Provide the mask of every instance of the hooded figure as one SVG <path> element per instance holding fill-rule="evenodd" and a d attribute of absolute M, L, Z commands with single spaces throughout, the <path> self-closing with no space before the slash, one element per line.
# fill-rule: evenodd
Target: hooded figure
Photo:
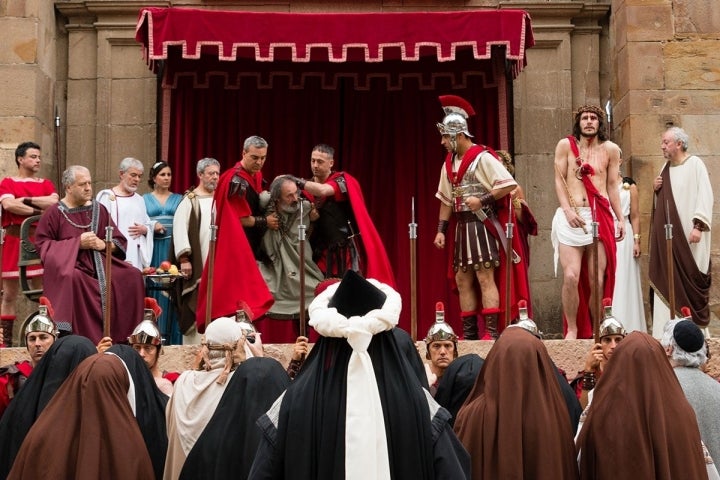
<path fill-rule="evenodd" d="M 29 432 L 19 451 L 8 479 L 32 479 L 71 478 L 79 480 L 113 479 L 151 479 L 154 475 L 151 460 L 134 416 L 134 399 L 131 393 L 134 386 L 124 362 L 118 356 L 98 354 L 87 358 L 79 365 L 62 385 Z"/>
<path fill-rule="evenodd" d="M 122 359 L 128 370 L 134 386 L 136 411 L 135 416 L 149 453 L 157 479 L 162 479 L 168 442 L 165 417 L 165 409 L 169 398 L 159 390 L 146 364 L 139 354 L 131 347 L 127 345 L 113 345 L 104 353 L 116 355 Z"/>
<path fill-rule="evenodd" d="M 168 448 L 164 473 L 164 479 L 175 479 L 179 477 L 183 465 L 188 454 L 211 418 L 225 390 L 228 380 L 232 378 L 235 368 L 245 360 L 245 339 L 241 326 L 234 317 L 221 317 L 211 322 L 205 332 L 200 353 L 202 360 L 197 369 L 183 372 L 175 383 L 175 390 L 166 409 L 166 417 L 168 437 Z"/>
<path fill-rule="evenodd" d="M 310 304 L 310 324 L 321 335 L 298 376 L 267 413 L 257 421 L 264 434 L 249 476 L 250 479 L 297 479 L 301 480 L 368 479 L 429 479 L 442 478 L 463 479 L 469 476 L 469 457 L 449 428 L 449 413 L 436 403 L 422 386 L 396 341 L 392 330 L 399 318 L 401 303 L 399 294 L 388 286 L 374 280 L 365 280 L 353 271 L 347 271 L 341 283 L 330 286 Z"/>
<path fill-rule="evenodd" d="M 278 397 L 290 384 L 289 375 L 276 359 L 261 357 L 249 358 L 236 369 L 212 417 L 188 455 L 180 475 L 180 479 L 196 480 L 205 479 L 225 480 L 231 478 L 246 479 L 261 439 L 262 433 L 255 423 L 262 414 L 269 409 Z"/>
<path fill-rule="evenodd" d="M 707 474 L 700 434 L 694 411 L 688 402 L 660 343 L 646 333 L 635 331 L 626 336 L 615 350 L 595 388 L 592 402 L 577 441 L 581 478 L 612 478 L 618 480 L 651 479 L 706 479 Z"/>
<path fill-rule="evenodd" d="M 473 389 L 458 414 L 454 428 L 472 458 L 472 479 L 503 479 L 508 478 L 546 480 L 578 479 L 573 434 L 567 409 L 556 375 L 556 370 L 542 341 L 522 328 L 508 328 L 502 334 L 488 354 Z"/>
<path fill-rule="evenodd" d="M 0 478 L 4 478 L 8 475 L 17 454 L 28 432 L 65 380 L 84 359 L 98 352 L 96 346 L 86 337 L 72 335 L 56 340 L 34 369 L 32 374 L 13 400 L 0 421 Z"/>

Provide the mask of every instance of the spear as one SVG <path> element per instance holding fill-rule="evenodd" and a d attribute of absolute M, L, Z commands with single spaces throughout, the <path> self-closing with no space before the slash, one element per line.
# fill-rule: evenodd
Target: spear
<path fill-rule="evenodd" d="M 601 322 L 600 319 L 602 312 L 602 301 L 599 289 L 598 279 L 600 278 L 599 265 L 599 222 L 597 221 L 596 204 L 593 198 L 593 207 L 592 216 L 593 220 L 591 224 L 592 228 L 593 241 L 594 269 L 595 278 L 593 282 L 594 305 L 593 320 L 593 328 L 594 340 L 597 344 L 600 340 L 599 327 Z"/>
<path fill-rule="evenodd" d="M 665 225 L 666 249 L 667 272 L 669 293 L 668 297 L 670 310 L 670 320 L 675 319 L 675 301 L 674 278 L 674 270 L 672 249 L 673 241 L 673 234 L 672 232 L 673 226 L 670 220 L 669 206 L 669 202 L 666 200 L 666 221 Z"/>
<path fill-rule="evenodd" d="M 511 292 L 513 250 L 512 246 L 514 223 L 513 224 L 514 215 L 514 211 L 512 203 L 512 195 L 508 193 L 508 220 L 506 224 L 506 229 L 505 233 L 507 241 L 506 256 L 506 267 L 505 290 L 505 328 L 512 323 L 511 312 Z"/>
<path fill-rule="evenodd" d="M 299 209 L 300 218 L 298 228 L 299 257 L 299 271 L 300 293 L 300 300 L 299 305 L 300 309 L 299 316 L 299 330 L 300 336 L 306 337 L 305 293 L 305 252 L 306 226 L 304 223 L 304 218 L 303 199 L 298 200 L 300 204 Z"/>
<path fill-rule="evenodd" d="M 216 209 L 214 199 L 211 212 L 210 237 L 207 264 L 206 306 L 205 317 L 205 326 L 207 327 L 211 321 L 213 286 L 213 281 L 217 233 L 218 227 L 216 223 Z"/>
<path fill-rule="evenodd" d="M 5 230 L 2 226 L 2 213 L 3 209 L 0 204 L 0 279 L 2 276 L 2 263 L 3 247 L 5 239 Z M 2 298 L 3 300 L 4 293 L 1 280 L 0 281 L 0 313 L 1 315 Z M 4 343 L 0 345 L 0 346 L 4 346 L 11 343 L 12 336 L 12 332 L 9 332 L 10 338 L 6 340 L 4 338 Z M 7 331 L 3 333 L 8 333 Z"/>
<path fill-rule="evenodd" d="M 111 288 L 112 278 L 112 248 L 113 226 L 107 225 L 105 229 L 105 301 L 103 315 L 103 337 L 110 337 L 111 327 L 111 312 L 112 292 Z"/>
<path fill-rule="evenodd" d="M 415 212 L 414 197 L 412 197 L 411 206 L 411 222 L 409 226 L 410 258 L 410 279 L 411 301 L 411 337 L 413 342 L 417 341 L 417 283 L 416 260 L 417 223 L 415 221 Z"/>

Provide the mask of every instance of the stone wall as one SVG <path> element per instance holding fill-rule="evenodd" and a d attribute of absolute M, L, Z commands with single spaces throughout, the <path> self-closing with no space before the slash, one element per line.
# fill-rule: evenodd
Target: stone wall
<path fill-rule="evenodd" d="M 720 175 L 720 137 L 714 133 L 720 131 L 720 14 L 711 2 L 692 0 L 612 0 L 612 33 L 614 40 L 612 55 L 616 73 L 612 86 L 614 136 L 624 153 L 626 174 L 633 176 L 639 184 L 643 251 L 641 259 L 643 277 L 647 280 L 648 252 L 647 235 L 653 199 L 652 182 L 665 162 L 660 147 L 661 136 L 666 128 L 673 125 L 683 127 L 690 136 L 690 153 L 699 155 L 704 160 L 714 186 L 718 185 L 717 179 Z M 717 259 L 720 247 L 719 209 L 720 191 L 715 191 L 712 252 L 714 277 L 718 279 L 720 264 Z M 720 286 L 715 281 L 709 296 L 715 324 L 720 308 Z"/>

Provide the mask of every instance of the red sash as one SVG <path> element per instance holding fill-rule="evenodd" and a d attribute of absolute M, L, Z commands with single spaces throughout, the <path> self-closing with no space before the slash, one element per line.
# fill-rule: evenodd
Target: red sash
<path fill-rule="evenodd" d="M 616 251 L 614 221 L 612 215 L 609 199 L 600 194 L 590 178 L 595 174 L 591 165 L 582 162 L 576 139 L 573 135 L 567 137 L 581 175 L 581 179 L 588 195 L 588 201 L 592 198 L 593 212 L 598 223 L 599 242 L 604 245 L 606 256 L 606 262 L 603 297 L 612 299 L 614 291 L 616 264 Z M 593 332 L 589 305 L 591 281 L 588 274 L 588 267 L 584 256 L 579 287 L 579 303 L 577 315 L 578 338 L 592 338 Z M 566 331 L 566 321 L 564 327 Z"/>
<path fill-rule="evenodd" d="M 476 159 L 478 155 L 485 151 L 489 152 L 497 159 L 498 157 L 494 150 L 484 145 L 474 145 L 466 151 L 457 172 L 453 172 L 452 168 L 453 166 L 453 153 L 450 151 L 446 157 L 445 165 L 448 178 L 453 186 L 456 187 L 465 175 L 472 161 Z"/>

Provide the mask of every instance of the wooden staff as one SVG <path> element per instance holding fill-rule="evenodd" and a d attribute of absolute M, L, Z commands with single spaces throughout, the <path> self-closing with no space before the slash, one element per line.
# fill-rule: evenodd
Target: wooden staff
<path fill-rule="evenodd" d="M 300 292 L 299 306 L 300 310 L 299 315 L 299 330 L 300 336 L 306 337 L 307 335 L 306 329 L 305 298 L 305 252 L 306 226 L 304 223 L 304 215 L 303 200 L 302 197 L 299 201 L 300 205 L 299 207 L 300 219 L 298 227 L 299 259 L 299 270 Z"/>
<path fill-rule="evenodd" d="M 417 224 L 415 221 L 415 214 L 414 197 L 412 197 L 411 206 L 411 223 L 409 223 L 410 262 L 410 284 L 411 298 L 410 302 L 411 312 L 411 337 L 413 342 L 417 341 L 417 273 L 416 269 L 417 265 L 416 251 L 417 233 Z"/>
<path fill-rule="evenodd" d="M 673 234 L 672 232 L 673 226 L 670 220 L 669 207 L 669 202 L 666 201 L 666 221 L 665 225 L 666 247 L 667 277 L 669 293 L 668 298 L 670 310 L 670 318 L 671 320 L 675 319 L 675 305 L 676 307 L 674 284 L 674 275 L 673 254 L 672 250 L 673 242 Z"/>
<path fill-rule="evenodd" d="M 55 118 L 54 127 L 55 141 L 54 145 L 55 149 L 55 155 L 57 167 L 57 172 L 58 176 L 57 181 L 57 185 L 62 185 L 62 174 L 65 169 L 60 150 L 60 132 L 61 120 L 59 115 L 57 106 L 55 106 Z"/>
<path fill-rule="evenodd" d="M 512 323 L 511 312 L 511 287 L 513 262 L 513 247 L 512 245 L 514 225 L 513 221 L 514 217 L 514 209 L 512 203 L 512 194 L 508 194 L 508 220 L 505 233 L 507 241 L 506 256 L 506 267 L 505 290 L 505 314 L 504 316 L 505 328 Z"/>
<path fill-rule="evenodd" d="M 112 292 L 111 288 L 112 276 L 112 250 L 113 226 L 109 225 L 105 227 L 105 293 L 105 301 L 103 315 L 103 337 L 110 337 L 111 327 L 111 314 Z"/>
<path fill-rule="evenodd" d="M 599 222 L 597 221 L 596 206 L 594 201 L 592 216 L 593 220 L 591 223 L 593 239 L 592 249 L 594 256 L 594 267 L 593 269 L 595 276 L 592 287 L 594 296 L 593 321 L 593 330 L 594 340 L 597 344 L 600 340 L 599 327 L 601 322 L 602 308 L 602 303 L 601 292 L 599 292 L 599 284 L 598 279 L 600 278 L 599 265 Z"/>
<path fill-rule="evenodd" d="M 207 327 L 212 321 L 211 317 L 212 307 L 213 285 L 214 267 L 217 235 L 216 214 L 216 210 L 214 200 L 211 212 L 210 238 L 209 245 L 207 265 L 206 305 L 205 318 L 205 326 Z"/>
<path fill-rule="evenodd" d="M 3 209 L 0 204 L 0 316 L 2 313 L 2 300 L 4 296 L 4 291 L 2 285 L 2 267 L 3 247 L 5 239 L 5 230 L 2 226 L 2 213 Z M 4 346 L 7 345 L 6 341 L 9 342 L 11 341 L 4 339 L 2 344 L 0 346 Z M 12 337 L 12 333 L 10 333 L 10 340 Z"/>

